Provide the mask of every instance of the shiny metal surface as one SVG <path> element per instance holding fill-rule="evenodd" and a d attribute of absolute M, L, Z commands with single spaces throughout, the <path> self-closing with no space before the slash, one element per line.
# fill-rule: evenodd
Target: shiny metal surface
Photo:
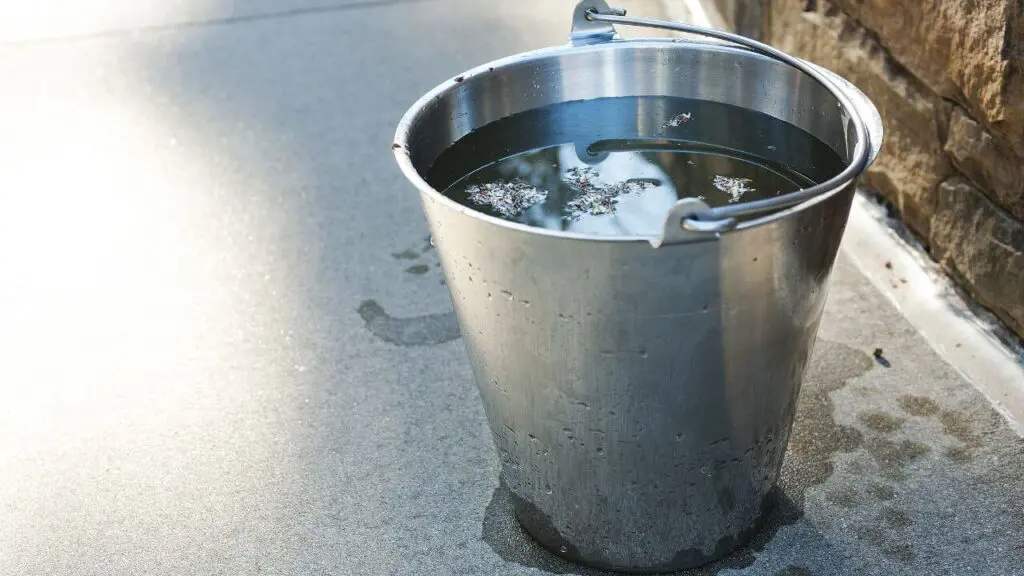
<path fill-rule="evenodd" d="M 519 522 L 540 542 L 565 558 L 617 570 L 668 570 L 697 565 L 723 555 L 751 537 L 780 468 L 790 432 L 801 379 L 814 339 L 855 185 L 852 179 L 795 207 L 741 222 L 728 232 L 670 229 L 663 238 L 608 238 L 537 229 L 486 216 L 455 203 L 433 190 L 422 176 L 442 150 L 478 126 L 521 111 L 561 101 L 613 96 L 666 95 L 715 100 L 764 112 L 809 131 L 850 163 L 858 146 L 877 152 L 878 142 L 859 142 L 849 117 L 829 90 L 783 62 L 740 48 L 695 42 L 618 41 L 545 49 L 486 64 L 439 86 L 417 103 L 400 123 L 394 145 L 396 157 L 407 177 L 418 187 L 448 284 Z M 653 134 L 657 123 L 638 116 L 637 135 Z M 703 208 L 692 203 L 672 211 L 680 219 Z"/>

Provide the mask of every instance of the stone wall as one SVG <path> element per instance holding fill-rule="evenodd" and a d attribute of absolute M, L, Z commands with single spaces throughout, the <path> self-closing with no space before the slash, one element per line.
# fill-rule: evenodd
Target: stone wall
<path fill-rule="evenodd" d="M 827 67 L 843 75 L 867 93 L 877 105 L 885 121 L 886 141 L 881 155 L 865 179 L 865 184 L 892 202 L 935 259 L 979 301 L 1024 338 L 1024 3 L 1020 0 L 707 0 L 735 30 Z"/>

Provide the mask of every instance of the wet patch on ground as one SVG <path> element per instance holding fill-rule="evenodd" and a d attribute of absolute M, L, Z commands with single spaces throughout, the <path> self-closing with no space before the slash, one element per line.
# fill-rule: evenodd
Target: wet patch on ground
<path fill-rule="evenodd" d="M 379 303 L 372 299 L 363 301 L 358 308 L 358 312 L 368 330 L 378 338 L 384 341 L 401 346 L 418 346 L 442 344 L 459 338 L 460 332 L 455 312 L 425 315 L 403 318 L 396 318 L 387 313 Z"/>
<path fill-rule="evenodd" d="M 412 248 L 409 248 L 402 251 L 392 253 L 392 258 L 399 260 L 413 260 L 417 259 L 420 255 L 420 253 Z"/>
<path fill-rule="evenodd" d="M 912 440 L 894 441 L 884 437 L 875 437 L 868 440 L 865 445 L 868 452 L 873 458 L 882 476 L 887 479 L 895 481 L 905 480 L 907 476 L 905 469 L 908 464 L 930 453 L 931 449 L 928 445 Z"/>
<path fill-rule="evenodd" d="M 944 453 L 949 459 L 961 464 L 970 461 L 973 457 L 976 450 L 981 447 L 981 437 L 973 431 L 970 416 L 961 410 L 944 410 L 939 413 L 938 418 L 943 427 L 945 433 L 959 441 L 961 445 L 949 447 Z"/>
<path fill-rule="evenodd" d="M 880 515 L 882 520 L 888 525 L 899 528 L 907 527 L 911 525 L 912 521 L 909 515 L 906 511 L 890 506 L 883 507 Z"/>
<path fill-rule="evenodd" d="M 872 431 L 889 434 L 895 432 L 902 426 L 904 420 L 893 416 L 888 413 L 877 411 L 860 414 L 859 421 Z"/>
<path fill-rule="evenodd" d="M 883 502 L 892 500 L 895 496 L 895 490 L 891 486 L 884 484 L 872 484 L 866 489 L 866 493 L 877 501 Z"/>
<path fill-rule="evenodd" d="M 870 355 L 858 349 L 839 343 L 819 340 L 800 394 L 796 418 L 779 485 L 797 502 L 799 509 L 803 510 L 804 494 L 808 488 L 822 484 L 833 474 L 834 468 L 832 457 L 836 452 L 851 452 L 863 445 L 863 434 L 855 428 L 838 424 L 835 419 L 835 409 L 830 394 L 843 388 L 849 380 L 857 377 L 872 369 L 874 363 Z"/>
<path fill-rule="evenodd" d="M 939 413 L 939 408 L 936 402 L 930 398 L 912 395 L 902 395 L 898 401 L 900 406 L 906 413 L 916 416 L 929 416 Z"/>
<path fill-rule="evenodd" d="M 420 245 L 407 248 L 403 250 L 391 253 L 392 258 L 399 260 L 416 260 L 432 252 L 434 248 L 428 235 Z"/>
<path fill-rule="evenodd" d="M 835 504 L 844 508 L 855 508 L 865 503 L 860 494 L 856 489 L 847 486 L 843 486 L 834 489 L 827 492 L 825 497 L 828 502 Z"/>
<path fill-rule="evenodd" d="M 869 545 L 878 549 L 886 556 L 904 563 L 910 563 L 917 559 L 917 555 L 912 545 L 902 539 L 893 537 L 882 525 L 868 525 L 855 528 L 854 533 L 858 539 Z"/>
<path fill-rule="evenodd" d="M 909 414 L 924 418 L 936 417 L 946 435 L 958 441 L 957 445 L 946 447 L 943 451 L 944 456 L 955 463 L 963 465 L 971 461 L 975 453 L 982 445 L 981 436 L 973 429 L 973 417 L 963 410 L 947 409 L 941 409 L 935 401 L 926 397 L 906 395 L 900 398 L 900 407 Z"/>
<path fill-rule="evenodd" d="M 367 299 L 362 302 L 357 310 L 367 329 L 376 337 L 386 342 L 401 346 L 426 346 L 442 344 L 460 338 L 460 333 L 456 315 L 452 312 L 405 317 L 396 317 L 389 314 L 375 299 Z M 439 267 L 429 235 L 419 246 L 407 248 L 390 254 L 395 260 L 406 261 L 428 260 L 407 266 L 403 272 L 415 276 L 424 276 L 434 269 Z M 444 284 L 443 278 L 439 281 Z"/>

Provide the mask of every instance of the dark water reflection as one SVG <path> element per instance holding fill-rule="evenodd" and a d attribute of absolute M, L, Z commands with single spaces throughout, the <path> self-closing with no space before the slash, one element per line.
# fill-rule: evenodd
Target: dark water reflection
<path fill-rule="evenodd" d="M 601 235 L 650 235 L 659 232 L 666 212 L 679 198 L 698 197 L 711 206 L 755 200 L 789 192 L 826 180 L 841 170 L 844 164 L 833 150 L 798 127 L 758 112 L 710 101 L 644 96 L 566 102 L 521 112 L 485 125 L 460 138 L 431 162 L 426 180 L 455 200 L 487 214 L 543 228 Z"/>
<path fill-rule="evenodd" d="M 543 228 L 602 235 L 644 235 L 657 233 L 669 209 L 679 198 L 696 197 L 713 206 L 759 199 L 794 191 L 811 183 L 798 173 L 763 159 L 716 147 L 695 145 L 684 141 L 660 139 L 634 139 L 575 144 L 568 143 L 514 155 L 480 168 L 451 185 L 444 193 L 459 202 L 490 215 Z"/>

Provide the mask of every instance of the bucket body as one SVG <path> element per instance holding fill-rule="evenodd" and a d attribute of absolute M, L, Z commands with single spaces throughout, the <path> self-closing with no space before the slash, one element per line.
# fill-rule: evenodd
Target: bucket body
<path fill-rule="evenodd" d="M 611 96 L 679 96 L 724 102 L 767 113 L 805 130 L 847 159 L 855 143 L 848 118 L 828 90 L 778 61 L 738 48 L 706 43 L 653 40 L 545 49 L 485 65 L 435 89 L 417 104 L 400 125 L 395 150 L 403 169 L 421 192 L 425 212 L 445 274 L 518 520 L 536 540 L 561 556 L 597 567 L 629 571 L 678 569 L 701 564 L 726 554 L 753 535 L 765 498 L 777 479 L 793 421 L 801 381 L 825 302 L 828 282 L 854 194 L 855 181 L 848 180 L 801 206 L 747 221 L 725 234 L 700 235 L 654 248 L 650 239 L 587 236 L 537 229 L 492 218 L 452 202 L 423 178 L 435 158 L 452 143 L 488 122 L 550 103 Z M 652 135 L 665 119 L 648 110 L 621 126 L 625 137 Z M 539 127 L 535 148 L 557 139 L 557 127 Z M 807 161 L 798 150 L 781 150 L 797 164 Z"/>
<path fill-rule="evenodd" d="M 425 197 L 426 210 L 501 461 L 503 479 L 511 492 L 518 520 L 540 543 L 568 558 L 601 567 L 621 569 L 673 569 L 700 564 L 724 554 L 748 537 L 779 471 L 793 419 L 799 387 L 825 301 L 827 284 L 851 201 L 853 186 L 810 209 L 772 224 L 723 236 L 722 240 L 652 249 L 649 244 L 569 240 L 494 226 Z"/>

